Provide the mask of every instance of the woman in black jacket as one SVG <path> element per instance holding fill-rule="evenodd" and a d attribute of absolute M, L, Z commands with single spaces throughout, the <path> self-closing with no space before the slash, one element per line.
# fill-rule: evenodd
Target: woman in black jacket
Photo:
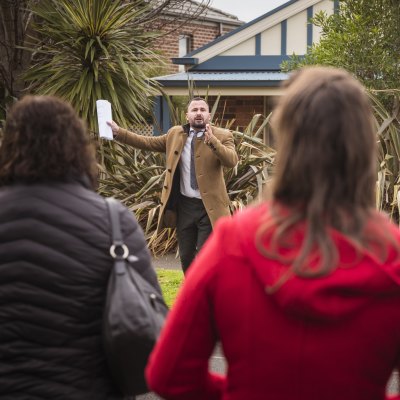
<path fill-rule="evenodd" d="M 109 252 L 110 242 L 110 226 L 106 203 L 94 190 L 97 173 L 95 156 L 84 125 L 71 106 L 56 98 L 43 96 L 39 97 L 28 96 L 16 104 L 8 114 L 0 154 L 0 399 L 43 399 L 94 400 L 122 398 L 111 381 L 102 346 L 102 320 L 107 284 L 112 262 Z M 128 209 L 120 204 L 120 216 L 123 235 L 131 253 L 139 257 L 134 267 L 160 292 L 142 230 Z"/>

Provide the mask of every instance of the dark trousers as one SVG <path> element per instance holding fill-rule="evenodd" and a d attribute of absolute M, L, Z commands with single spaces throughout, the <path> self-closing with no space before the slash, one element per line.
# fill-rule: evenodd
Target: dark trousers
<path fill-rule="evenodd" d="M 185 273 L 198 252 L 205 242 L 212 231 L 212 226 L 202 201 L 201 199 L 191 198 L 180 195 L 178 203 L 177 214 L 177 236 L 181 263 L 184 274 Z"/>

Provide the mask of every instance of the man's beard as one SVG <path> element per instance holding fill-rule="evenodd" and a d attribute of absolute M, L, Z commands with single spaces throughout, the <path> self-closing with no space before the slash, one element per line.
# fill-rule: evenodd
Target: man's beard
<path fill-rule="evenodd" d="M 193 121 L 193 123 L 191 125 L 192 128 L 200 129 L 204 129 L 206 127 L 206 123 L 203 121 L 199 122 Z"/>

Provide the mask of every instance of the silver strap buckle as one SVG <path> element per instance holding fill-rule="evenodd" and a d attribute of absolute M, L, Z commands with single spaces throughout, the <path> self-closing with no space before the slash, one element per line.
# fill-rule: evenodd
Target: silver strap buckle
<path fill-rule="evenodd" d="M 126 259 L 129 255 L 129 250 L 127 246 L 123 243 L 121 244 L 112 244 L 110 248 L 110 255 L 115 259 Z M 119 251 L 117 250 L 122 249 L 122 254 L 117 254 L 116 250 Z"/>

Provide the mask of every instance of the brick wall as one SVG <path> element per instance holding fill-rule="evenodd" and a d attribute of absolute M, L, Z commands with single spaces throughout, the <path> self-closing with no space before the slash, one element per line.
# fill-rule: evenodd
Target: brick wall
<path fill-rule="evenodd" d="M 169 33 L 156 40 L 155 44 L 155 48 L 161 50 L 169 62 L 168 71 L 165 72 L 169 74 L 178 72 L 178 65 L 174 65 L 169 59 L 179 57 L 179 49 L 178 44 L 180 35 L 189 35 L 192 39 L 192 47 L 190 51 L 195 50 L 205 45 L 220 36 L 220 29 L 219 24 L 215 23 L 215 24 L 207 22 L 192 22 L 182 25 L 182 22 L 176 22 L 172 20 L 161 30 Z M 235 26 L 224 24 L 222 26 L 222 35 L 236 28 Z"/>
<path fill-rule="evenodd" d="M 262 96 L 235 96 L 233 97 L 221 96 L 219 101 L 217 110 L 214 117 L 214 121 L 219 125 L 224 127 L 228 121 L 235 120 L 231 128 L 243 131 L 249 124 L 255 114 L 264 114 L 264 101 Z M 209 96 L 209 101 L 211 108 L 216 98 Z"/>
<path fill-rule="evenodd" d="M 217 110 L 212 121 L 222 127 L 226 127 L 228 122 L 234 120 L 233 124 L 230 125 L 230 129 L 244 132 L 247 127 L 250 123 L 255 114 L 260 114 L 265 117 L 267 117 L 273 109 L 277 100 L 275 97 L 253 96 L 221 96 L 219 101 Z M 264 129 L 262 137 L 265 143 L 273 147 L 275 146 L 275 142 L 269 124 Z M 217 97 L 210 96 L 209 95 L 208 99 L 211 109 Z M 255 128 L 256 130 L 264 120 L 264 118 L 260 118 Z M 265 102 L 265 111 L 264 108 L 264 100 Z"/>

